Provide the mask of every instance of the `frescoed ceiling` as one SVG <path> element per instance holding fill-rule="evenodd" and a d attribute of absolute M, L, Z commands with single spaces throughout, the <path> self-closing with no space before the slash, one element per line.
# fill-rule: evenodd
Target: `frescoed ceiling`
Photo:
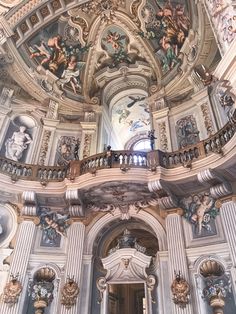
<path fill-rule="evenodd" d="M 9 73 L 26 91 L 41 102 L 49 97 L 53 97 L 66 108 L 76 109 L 84 104 L 100 105 L 103 86 L 112 81 L 114 77 L 135 75 L 148 78 L 148 96 L 164 88 L 172 91 L 171 99 L 174 99 L 172 90 L 173 81 L 179 86 L 179 90 L 188 85 L 187 73 L 188 67 L 193 67 L 202 48 L 198 41 L 198 36 L 204 37 L 196 19 L 199 8 L 190 0 L 172 0 L 168 1 L 160 0 L 102 0 L 88 1 L 81 4 L 74 0 L 52 0 L 44 3 L 40 1 L 28 2 L 14 1 L 11 7 L 7 1 L 0 1 L 0 5 L 5 6 L 5 16 L 10 41 L 8 49 L 14 56 L 14 64 L 9 65 Z M 207 55 L 206 50 L 203 55 Z M 146 115 L 142 119 L 146 120 Z M 129 95 L 135 97 L 138 95 Z"/>

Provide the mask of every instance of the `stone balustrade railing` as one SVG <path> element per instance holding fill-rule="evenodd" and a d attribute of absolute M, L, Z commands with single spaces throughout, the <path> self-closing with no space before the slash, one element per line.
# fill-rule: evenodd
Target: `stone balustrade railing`
<path fill-rule="evenodd" d="M 236 124 L 228 123 L 218 132 L 209 138 L 198 143 L 173 152 L 164 152 L 159 150 L 147 152 L 131 151 L 106 151 L 102 153 L 91 156 L 80 161 L 72 161 L 67 167 L 51 166 L 45 166 L 26 164 L 20 163 L 0 156 L 0 173 L 8 174 L 13 182 L 21 179 L 35 181 L 39 181 L 42 185 L 46 185 L 50 181 L 54 182 L 63 181 L 66 177 L 72 180 L 79 176 L 87 173 L 96 174 L 96 171 L 100 169 L 115 168 L 120 168 L 122 172 L 125 172 L 131 168 L 144 168 L 153 171 L 159 166 L 169 169 L 182 166 L 191 168 L 192 162 L 203 158 L 212 153 L 223 154 L 223 146 L 234 136 L 236 129 Z"/>

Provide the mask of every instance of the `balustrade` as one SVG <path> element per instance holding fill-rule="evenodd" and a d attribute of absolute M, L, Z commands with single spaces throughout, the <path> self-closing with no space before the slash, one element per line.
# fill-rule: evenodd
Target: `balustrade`
<path fill-rule="evenodd" d="M 39 181 L 43 184 L 50 181 L 62 181 L 67 177 L 71 179 L 75 179 L 75 177 L 88 173 L 96 173 L 96 171 L 100 169 L 115 168 L 126 169 L 133 168 L 156 169 L 156 167 L 160 166 L 164 168 L 173 168 L 181 166 L 185 166 L 190 167 L 192 162 L 203 158 L 212 153 L 216 153 L 223 154 L 223 146 L 228 143 L 235 133 L 236 127 L 234 123 L 227 123 L 225 127 L 209 138 L 198 143 L 173 152 L 164 152 L 159 150 L 147 152 L 131 151 L 124 150 L 120 151 L 107 151 L 84 159 L 80 161 L 71 161 L 68 167 L 31 165 L 13 161 L 4 157 L 0 157 L 0 172 L 9 175 L 14 183 L 19 179 Z"/>

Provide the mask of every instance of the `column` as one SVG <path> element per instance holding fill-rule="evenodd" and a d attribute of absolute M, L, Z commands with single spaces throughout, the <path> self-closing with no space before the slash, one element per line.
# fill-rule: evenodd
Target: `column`
<path fill-rule="evenodd" d="M 43 119 L 43 129 L 41 138 L 41 142 L 38 159 L 38 164 L 42 166 L 45 165 L 53 164 L 55 156 L 51 156 L 52 151 L 56 152 L 56 148 L 54 146 L 58 143 L 54 143 L 54 137 L 57 125 L 58 125 L 59 121 L 58 119 L 57 121 L 58 115 L 58 110 L 59 106 L 57 102 L 50 100 L 48 111 L 46 116 L 47 117 Z"/>
<path fill-rule="evenodd" d="M 81 285 L 82 265 L 83 251 L 85 231 L 85 226 L 80 222 L 75 222 L 68 228 L 68 244 L 67 259 L 65 269 L 65 282 L 67 277 L 73 278 L 78 285 L 79 285 L 80 291 L 76 301 L 76 305 L 71 307 L 70 309 L 66 309 L 62 304 L 60 314 L 75 314 L 80 313 L 79 309 L 79 305 L 81 290 Z"/>
<path fill-rule="evenodd" d="M 184 242 L 184 238 L 182 226 L 182 217 L 176 213 L 171 213 L 167 216 L 166 221 L 167 238 L 168 246 L 168 257 L 169 255 L 168 263 L 170 284 L 170 288 L 175 276 L 174 271 L 178 272 L 180 271 L 184 279 L 190 284 L 189 277 L 187 261 L 185 250 Z M 192 306 L 193 302 L 192 303 L 193 293 L 190 296 L 190 302 L 185 308 L 181 308 L 176 304 L 172 300 L 172 314 L 192 314 L 193 312 Z"/>
<path fill-rule="evenodd" d="M 93 275 L 93 269 L 94 265 L 93 260 L 93 256 L 91 255 L 84 255 L 83 258 L 83 268 L 81 280 L 81 288 L 80 297 L 79 312 L 77 313 L 89 314 L 91 310 L 91 297 L 92 293 Z"/>
<path fill-rule="evenodd" d="M 34 241 L 35 231 L 36 227 L 33 221 L 28 221 L 24 220 L 20 224 L 16 241 L 16 245 L 14 249 L 13 254 L 12 261 L 10 266 L 9 275 L 11 274 L 15 275 L 19 272 L 19 279 L 23 286 L 25 286 L 26 271 L 27 271 L 29 256 L 30 258 L 31 248 Z M 22 313 L 22 309 L 24 302 L 25 293 L 22 292 L 18 301 L 13 307 L 10 307 L 6 304 L 2 303 L 2 310 L 0 306 L 0 313 L 11 314 Z M 26 292 L 27 287 L 24 288 L 25 292 Z"/>
<path fill-rule="evenodd" d="M 228 201 L 230 202 L 223 203 L 221 208 L 220 210 L 220 214 L 222 221 L 223 226 L 226 239 L 228 243 L 232 262 L 231 274 L 232 276 L 232 284 L 234 287 L 235 292 L 236 290 L 236 203 L 233 201 Z"/>

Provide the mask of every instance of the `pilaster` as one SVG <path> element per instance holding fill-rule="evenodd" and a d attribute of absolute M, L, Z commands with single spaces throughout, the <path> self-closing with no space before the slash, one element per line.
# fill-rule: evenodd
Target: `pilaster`
<path fill-rule="evenodd" d="M 36 226 L 33 221 L 29 220 L 27 221 L 23 220 L 20 224 L 16 241 L 16 245 L 13 252 L 12 263 L 11 261 L 9 273 L 14 275 L 19 274 L 19 279 L 24 287 L 26 277 L 27 279 L 26 273 L 32 245 L 34 241 L 34 238 Z M 0 312 L 6 314 L 11 314 L 22 313 L 22 307 L 24 303 L 23 299 L 25 294 L 21 293 L 18 303 L 11 307 L 4 303 L 2 305 L 2 310 L 0 307 Z"/>
<path fill-rule="evenodd" d="M 182 218 L 176 213 L 170 213 L 166 218 L 166 229 L 167 233 L 168 251 L 169 258 L 168 261 L 169 274 L 170 286 L 175 278 L 175 272 L 180 272 L 184 279 L 189 283 L 189 275 L 186 255 L 185 251 L 184 236 L 182 226 Z M 177 305 L 172 302 L 172 314 L 193 314 L 193 310 L 191 302 L 191 295 L 190 298 L 190 302 L 185 308 L 181 308 Z"/>
<path fill-rule="evenodd" d="M 88 157 L 94 154 L 96 154 L 97 142 L 97 123 L 95 122 L 81 122 L 82 132 L 81 146 L 80 155 L 80 159 L 83 159 Z"/>
<path fill-rule="evenodd" d="M 43 119 L 43 128 L 41 141 L 41 145 L 39 153 L 38 162 L 39 165 L 48 165 L 50 160 L 50 157 L 53 146 L 52 144 L 54 139 L 56 128 L 59 122 L 59 120 L 57 120 L 58 116 L 58 105 L 59 104 L 54 101 L 50 100 L 49 108 L 47 114 L 46 118 Z"/>
<path fill-rule="evenodd" d="M 83 254 L 83 250 L 85 231 L 85 227 L 82 223 L 78 222 L 74 222 L 68 230 L 68 241 L 69 245 L 68 246 L 67 259 L 65 269 L 65 280 L 69 277 L 74 279 L 76 283 L 78 283 L 80 289 L 81 287 L 82 262 Z M 80 313 L 79 309 L 80 293 L 76 301 L 76 305 L 67 310 L 64 306 L 61 306 L 60 314 L 75 314 Z"/>
<path fill-rule="evenodd" d="M 159 110 L 152 112 L 153 118 L 153 127 L 156 131 L 156 135 L 157 139 L 156 138 L 155 145 L 156 143 L 155 149 L 159 149 L 163 151 L 172 151 L 172 145 L 170 132 L 169 119 L 168 115 L 169 113 L 169 109 L 168 107 L 163 107 L 165 108 L 160 108 Z M 162 101 L 164 106 L 164 98 Z M 160 99 L 159 102 L 161 101 Z"/>

